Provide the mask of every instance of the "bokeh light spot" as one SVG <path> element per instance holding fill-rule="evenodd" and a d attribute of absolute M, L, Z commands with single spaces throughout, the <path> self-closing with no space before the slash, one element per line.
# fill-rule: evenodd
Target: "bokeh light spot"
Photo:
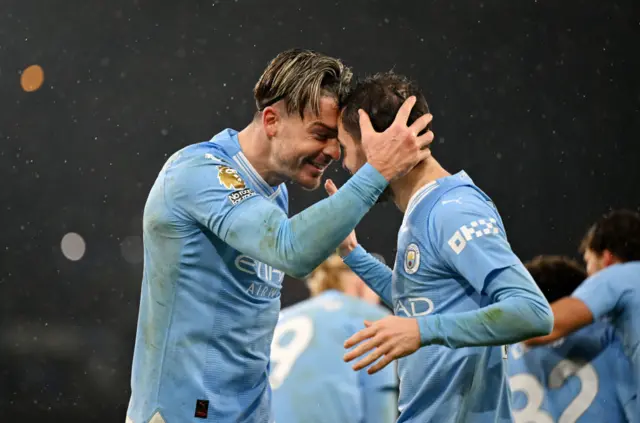
<path fill-rule="evenodd" d="M 84 239 L 80 235 L 76 233 L 71 232 L 64 235 L 61 241 L 61 249 L 64 256 L 68 259 L 72 261 L 77 261 L 81 259 L 84 255 L 86 250 L 86 245 Z"/>
<path fill-rule="evenodd" d="M 38 90 L 42 85 L 44 81 L 44 72 L 42 68 L 38 65 L 31 65 L 25 69 L 22 73 L 20 81 L 23 90 L 27 92 L 32 92 Z"/>

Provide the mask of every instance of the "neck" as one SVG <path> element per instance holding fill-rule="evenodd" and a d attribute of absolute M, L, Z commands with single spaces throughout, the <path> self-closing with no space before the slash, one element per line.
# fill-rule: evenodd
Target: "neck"
<path fill-rule="evenodd" d="M 397 207 L 404 213 L 412 196 L 420 189 L 429 183 L 436 180 L 450 175 L 432 156 L 430 158 L 418 164 L 413 170 L 403 177 L 391 182 L 390 185 L 393 195 L 394 201 Z"/>
<path fill-rule="evenodd" d="M 248 126 L 238 133 L 238 138 L 241 149 L 244 155 L 256 171 L 269 185 L 274 186 L 278 185 L 287 179 L 273 169 L 276 169 L 272 156 L 272 145 L 261 125 L 256 124 L 253 120 Z"/>

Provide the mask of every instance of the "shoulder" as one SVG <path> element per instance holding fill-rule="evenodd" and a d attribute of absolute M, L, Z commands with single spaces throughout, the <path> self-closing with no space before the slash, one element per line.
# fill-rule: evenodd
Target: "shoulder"
<path fill-rule="evenodd" d="M 578 289 L 600 284 L 607 284 L 612 282 L 617 279 L 621 276 L 626 273 L 622 264 L 615 265 L 609 266 L 588 277 L 580 286 Z M 624 279 L 619 280 L 622 282 Z"/>
<path fill-rule="evenodd" d="M 629 283 L 635 284 L 639 283 L 640 275 L 640 261 L 633 261 L 611 266 L 605 270 L 610 269 L 610 275 L 618 277 L 619 276 Z"/>
<path fill-rule="evenodd" d="M 491 200 L 470 186 L 462 186 L 453 189 L 441 196 L 433 206 L 426 223 L 426 230 L 432 240 L 445 238 L 447 239 L 458 234 L 468 240 L 470 236 L 479 237 L 486 235 L 495 235 L 504 231 L 501 220 Z"/>
<path fill-rule="evenodd" d="M 434 223 L 445 223 L 448 221 L 455 221 L 468 219 L 470 217 L 484 217 L 495 218 L 496 211 L 492 202 L 489 198 L 484 196 L 477 190 L 469 186 L 460 186 L 449 191 L 443 194 L 434 205 L 431 213 L 431 217 Z"/>
<path fill-rule="evenodd" d="M 224 191 L 235 191 L 245 189 L 247 185 L 233 162 L 223 155 L 219 149 L 213 148 L 211 144 L 199 143 L 188 147 L 176 153 L 174 161 L 168 164 L 167 175 L 175 184 L 177 188 L 188 190 L 197 190 L 203 186 L 220 189 Z"/>
<path fill-rule="evenodd" d="M 360 298 L 347 296 L 345 294 L 345 302 L 348 304 L 349 314 L 357 319 L 377 320 L 387 316 L 391 313 L 384 307 L 380 305 L 370 303 Z"/>

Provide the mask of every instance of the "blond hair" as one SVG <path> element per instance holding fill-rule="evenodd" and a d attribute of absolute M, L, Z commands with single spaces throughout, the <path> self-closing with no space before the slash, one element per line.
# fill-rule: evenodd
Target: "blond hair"
<path fill-rule="evenodd" d="M 256 84 L 254 90 L 254 96 L 258 112 L 281 100 L 285 100 L 287 113 L 291 114 L 297 111 L 302 119 L 305 111 L 308 107 L 316 117 L 320 111 L 320 101 L 323 96 L 331 96 L 340 102 L 347 92 L 352 76 L 352 71 L 339 60 L 310 50 L 292 49 L 278 54 L 269 64 Z"/>
<path fill-rule="evenodd" d="M 311 274 L 307 280 L 307 285 L 311 293 L 311 296 L 315 296 L 327 290 L 337 290 L 342 292 L 345 290 L 344 283 L 343 273 L 352 271 L 349 268 L 338 255 L 332 255 L 315 269 Z"/>

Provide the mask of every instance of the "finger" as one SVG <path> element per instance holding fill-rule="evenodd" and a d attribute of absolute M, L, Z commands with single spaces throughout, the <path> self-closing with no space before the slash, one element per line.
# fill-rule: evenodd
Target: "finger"
<path fill-rule="evenodd" d="M 419 118 L 415 120 L 413 124 L 409 127 L 414 134 L 418 134 L 424 130 L 429 124 L 432 121 L 433 117 L 431 114 L 428 113 L 423 115 Z"/>
<path fill-rule="evenodd" d="M 422 162 L 432 156 L 431 150 L 428 148 L 424 148 L 424 149 L 419 151 L 418 154 L 418 163 Z"/>
<path fill-rule="evenodd" d="M 417 140 L 420 149 L 424 149 L 426 148 L 433 142 L 434 138 L 434 134 L 432 131 L 428 131 L 428 132 L 418 137 Z"/>
<path fill-rule="evenodd" d="M 388 353 L 380 360 L 368 369 L 368 374 L 374 374 L 384 368 L 395 359 L 395 354 L 393 354 L 393 351 L 391 351 Z"/>
<path fill-rule="evenodd" d="M 327 179 L 324 186 L 327 193 L 330 196 L 334 194 L 339 190 L 331 179 Z"/>
<path fill-rule="evenodd" d="M 344 348 L 350 348 L 355 345 L 366 339 L 373 337 L 376 333 L 376 329 L 372 327 L 369 327 L 358 332 L 345 341 Z"/>
<path fill-rule="evenodd" d="M 365 327 L 367 328 L 373 325 L 374 322 L 366 320 L 364 322 Z"/>
<path fill-rule="evenodd" d="M 416 96 L 412 96 L 406 99 L 398 111 L 392 125 L 400 125 L 405 126 L 407 122 L 410 115 L 412 109 L 416 102 Z"/>
<path fill-rule="evenodd" d="M 364 110 L 360 109 L 358 110 L 359 116 L 359 124 L 361 132 L 361 134 L 370 133 L 375 131 L 371 123 L 370 119 L 368 115 Z"/>
<path fill-rule="evenodd" d="M 358 362 L 352 367 L 354 371 L 358 371 L 368 366 L 373 363 L 381 357 L 383 356 L 385 351 L 380 347 L 374 350 L 363 359 Z"/>
<path fill-rule="evenodd" d="M 361 356 L 373 349 L 377 347 L 378 344 L 382 342 L 381 340 L 375 338 L 371 339 L 371 340 L 361 344 L 352 350 L 345 354 L 343 358 L 345 362 L 349 362 L 356 358 Z"/>

